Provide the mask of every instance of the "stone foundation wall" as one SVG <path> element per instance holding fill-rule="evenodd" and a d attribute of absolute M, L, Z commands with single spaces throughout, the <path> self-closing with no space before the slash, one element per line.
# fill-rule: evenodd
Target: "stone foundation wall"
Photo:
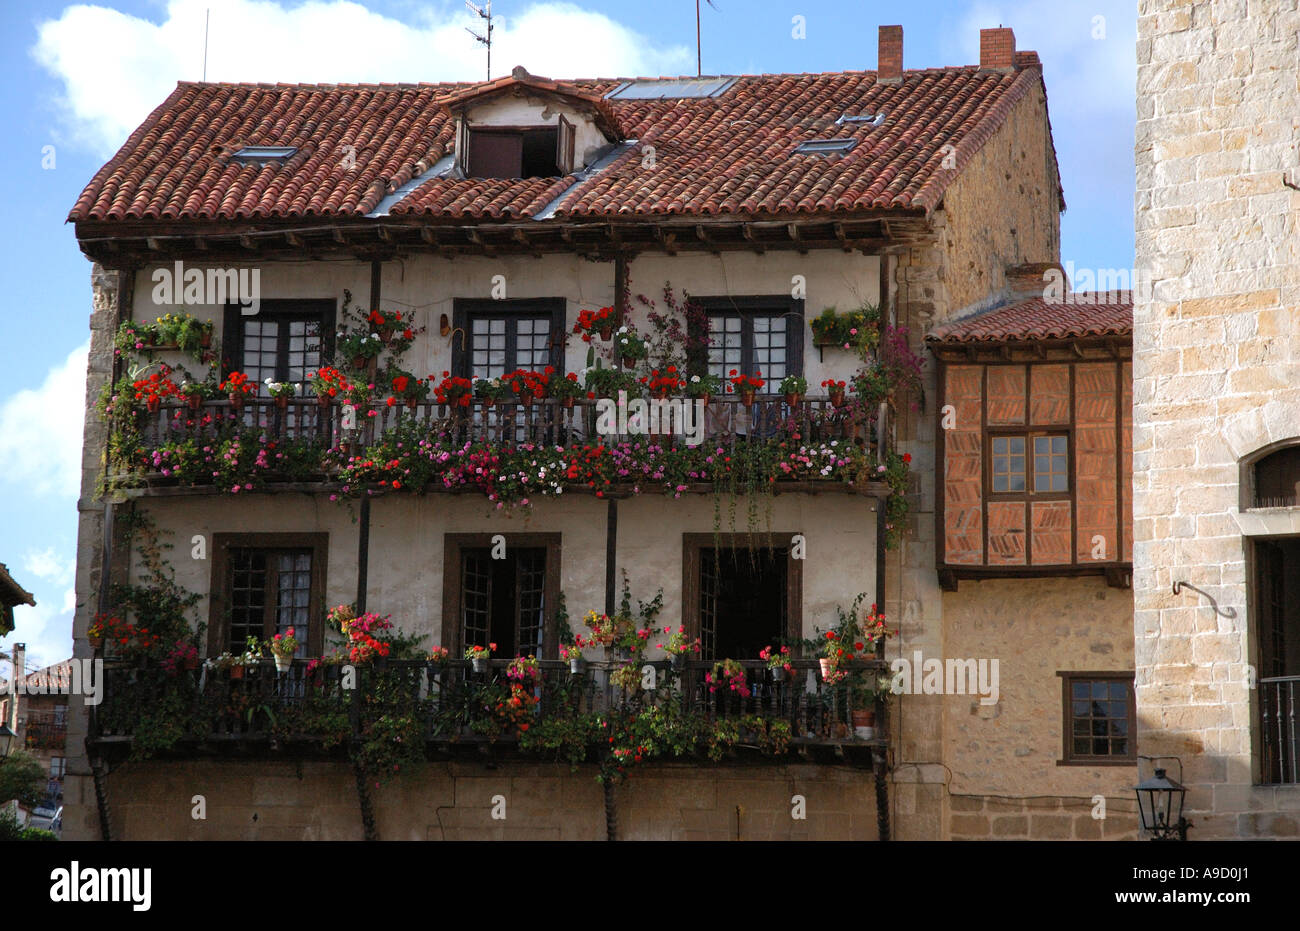
<path fill-rule="evenodd" d="M 343 762 L 147 762 L 118 765 L 106 780 L 114 835 L 122 840 L 361 840 L 364 832 L 352 766 Z M 728 766 L 660 764 L 636 770 L 614 793 L 619 840 L 876 840 L 877 828 L 874 780 L 869 771 L 816 765 Z M 605 796 L 592 768 L 510 761 L 490 768 L 478 763 L 429 763 L 371 790 L 376 830 L 381 840 L 606 840 Z M 792 818 L 795 795 L 804 796 L 804 819 Z M 197 795 L 203 795 L 207 819 L 193 818 Z"/>

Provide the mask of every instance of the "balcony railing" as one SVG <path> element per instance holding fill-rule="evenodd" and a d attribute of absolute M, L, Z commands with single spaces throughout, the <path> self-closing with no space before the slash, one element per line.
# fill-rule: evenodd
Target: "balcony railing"
<path fill-rule="evenodd" d="M 177 743 L 315 743 L 330 746 L 363 739 L 377 716 L 398 711 L 415 719 L 430 751 L 446 751 L 456 744 L 514 746 L 522 732 L 517 721 L 503 724 L 491 705 L 508 689 L 507 660 L 494 660 L 480 673 L 466 660 L 437 663 L 395 660 L 355 666 L 356 681 L 347 683 L 343 666 L 319 666 L 310 673 L 302 660 L 280 675 L 268 660 L 237 679 L 220 670 L 201 670 L 170 677 L 158 669 L 106 664 L 104 702 L 92 711 L 91 734 L 101 745 L 130 742 L 144 728 L 163 726 L 183 738 Z M 689 661 L 676 668 L 668 660 L 637 662 L 641 675 L 653 678 L 654 690 L 625 692 L 609 680 L 618 663 L 589 663 L 575 675 L 567 662 L 541 661 L 541 682 L 528 690 L 537 699 L 524 723 L 578 719 L 584 715 L 634 712 L 659 704 L 701 722 L 734 721 L 742 748 L 762 739 L 748 730 L 773 721 L 788 724 L 789 748 L 880 748 L 885 744 L 885 709 L 874 700 L 855 708 L 853 689 L 823 682 L 815 660 L 793 661 L 794 671 L 777 680 L 762 661 L 745 661 L 747 695 L 705 681 L 714 664 Z M 876 711 L 874 737 L 854 730 L 854 711 Z M 872 679 L 886 668 L 882 661 L 846 663 L 845 668 Z M 165 722 L 154 718 L 161 707 L 171 709 Z M 598 756 L 603 749 L 593 744 L 590 755 Z"/>
<path fill-rule="evenodd" d="M 322 405 L 312 398 L 291 398 L 282 406 L 272 399 L 257 398 L 235 411 L 228 400 L 206 401 L 195 409 L 184 403 L 166 402 L 143 414 L 142 441 L 149 450 L 164 443 L 189 440 L 215 441 L 246 428 L 258 428 L 271 437 L 304 441 L 326 448 L 344 445 L 363 447 L 378 440 L 383 433 L 413 422 L 428 425 L 429 432 L 456 442 L 484 442 L 508 446 L 526 443 L 550 445 L 615 442 L 634 435 L 627 432 L 610 434 L 598 427 L 597 400 L 579 399 L 569 408 L 556 399 L 538 400 L 526 406 L 512 401 L 489 404 L 477 398 L 467 408 L 427 402 L 374 405 L 374 414 L 345 412 L 341 403 Z M 710 399 L 703 409 L 702 439 L 731 449 L 739 442 L 794 436 L 804 441 L 857 440 L 875 444 L 877 410 L 865 411 L 851 404 L 836 409 L 827 397 L 806 398 L 791 406 L 781 396 L 759 395 L 751 405 L 733 395 Z M 640 432 L 651 436 L 662 445 L 684 445 L 687 441 L 676 419 L 665 423 L 652 423 Z M 693 405 L 692 399 L 674 398 L 678 418 L 682 405 Z"/>
<path fill-rule="evenodd" d="M 24 741 L 26 749 L 43 750 L 57 750 L 62 751 L 66 744 L 67 726 L 65 720 L 57 720 L 52 716 L 35 719 L 29 717 L 23 729 L 24 733 Z"/>
<path fill-rule="evenodd" d="M 1296 720 L 1300 712 L 1300 676 L 1261 678 L 1259 682 L 1261 715 L 1262 781 L 1266 784 L 1300 784 L 1300 723 Z"/>

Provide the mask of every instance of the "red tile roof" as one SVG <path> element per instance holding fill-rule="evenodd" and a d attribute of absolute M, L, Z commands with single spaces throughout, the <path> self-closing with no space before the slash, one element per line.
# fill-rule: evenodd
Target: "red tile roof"
<path fill-rule="evenodd" d="M 1117 335 L 1132 337 L 1132 292 L 1121 291 L 1109 293 L 1078 292 L 1068 295 L 1066 301 L 1050 302 L 1042 298 L 1035 298 L 989 310 L 936 328 L 927 335 L 927 341 L 947 344 L 1080 338 Z"/>
<path fill-rule="evenodd" d="M 717 98 L 601 101 L 636 145 L 571 191 L 553 212 L 556 219 L 656 215 L 745 215 L 842 214 L 871 209 L 928 212 L 939 206 L 948 183 L 1004 121 L 1014 104 L 1042 82 L 1036 56 L 1022 52 L 1015 72 L 982 71 L 972 66 L 905 72 L 901 83 L 876 84 L 874 72 L 745 76 Z M 85 188 L 68 217 L 73 221 L 358 218 L 449 153 L 454 143 L 448 102 L 516 80 L 508 78 L 486 84 L 353 85 L 179 84 Z M 533 216 L 577 180 L 569 179 L 485 180 L 433 179 L 390 207 L 392 215 L 466 219 Z M 284 163 L 242 164 L 230 156 L 245 145 L 294 146 L 299 151 Z M 791 155 L 797 143 L 811 139 L 854 137 L 860 142 L 850 153 L 828 156 Z M 622 81 L 584 79 L 548 89 L 600 98 Z M 884 111 L 883 126 L 835 122 L 842 114 L 873 114 Z M 643 146 L 655 146 L 655 167 L 643 167 Z M 940 166 L 948 153 L 955 154 L 956 172 Z M 348 161 L 346 145 L 355 147 L 355 165 Z"/>

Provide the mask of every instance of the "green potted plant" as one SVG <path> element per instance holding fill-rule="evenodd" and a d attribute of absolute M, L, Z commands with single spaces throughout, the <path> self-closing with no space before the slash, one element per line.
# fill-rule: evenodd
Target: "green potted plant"
<path fill-rule="evenodd" d="M 622 359 L 624 367 L 628 369 L 634 368 L 639 361 L 648 357 L 649 349 L 645 339 L 638 334 L 634 329 L 626 326 L 618 328 L 614 341 L 614 350 L 618 357 Z"/>
<path fill-rule="evenodd" d="M 559 648 L 560 656 L 569 663 L 571 674 L 576 675 L 582 674 L 584 661 L 582 640 L 579 636 L 573 644 L 561 644 Z"/>
<path fill-rule="evenodd" d="M 720 377 L 709 373 L 690 375 L 686 380 L 686 393 L 692 398 L 701 399 L 706 407 L 712 396 L 722 394 L 722 381 Z"/>
<path fill-rule="evenodd" d="M 233 370 L 219 385 L 219 391 L 227 396 L 232 409 L 237 412 L 242 409 L 248 397 L 256 393 L 257 387 L 256 383 L 251 381 L 245 373 Z"/>
<path fill-rule="evenodd" d="M 299 643 L 295 636 L 295 631 L 294 627 L 289 627 L 284 634 L 275 633 L 268 645 L 273 655 L 277 671 L 282 674 L 288 671 L 291 666 L 293 658 L 298 648 Z"/>
<path fill-rule="evenodd" d="M 701 648 L 700 638 L 688 639 L 684 625 L 679 627 L 674 631 L 671 626 L 665 626 L 663 630 L 668 636 L 666 642 L 657 645 L 669 656 L 673 669 L 680 669 L 684 664 L 687 655 L 693 653 L 699 655 Z"/>
<path fill-rule="evenodd" d="M 415 410 L 420 401 L 427 399 L 430 389 L 428 382 L 415 376 L 411 373 L 398 370 L 392 375 L 391 384 L 394 399 L 401 398 L 409 410 Z"/>
<path fill-rule="evenodd" d="M 778 683 L 784 681 L 787 675 L 792 675 L 794 670 L 791 660 L 791 652 L 789 646 L 783 645 L 778 649 L 769 645 L 759 652 L 759 658 L 765 662 L 774 682 Z"/>
<path fill-rule="evenodd" d="M 821 386 L 826 389 L 833 408 L 842 408 L 845 404 L 845 394 L 847 386 L 846 381 L 829 378 L 821 382 Z"/>
<path fill-rule="evenodd" d="M 473 396 L 481 401 L 484 408 L 491 409 L 500 400 L 505 397 L 509 389 L 503 384 L 500 378 L 484 378 L 476 376 L 472 382 L 472 390 Z"/>
<path fill-rule="evenodd" d="M 797 406 L 802 400 L 807 390 L 807 380 L 797 375 L 787 375 L 781 382 L 779 388 L 787 405 L 791 407 Z"/>
<path fill-rule="evenodd" d="M 584 378 L 588 392 L 598 398 L 617 398 L 619 391 L 626 391 L 629 397 L 640 397 L 640 386 L 633 373 L 610 368 L 597 367 L 587 369 Z"/>
<path fill-rule="evenodd" d="M 756 393 L 765 386 L 766 382 L 758 375 L 739 374 L 734 368 L 730 373 L 729 381 L 735 393 L 739 395 L 742 403 L 750 407 L 755 403 Z"/>
<path fill-rule="evenodd" d="M 210 387 L 207 382 L 194 381 L 190 380 L 182 383 L 178 388 L 178 393 L 186 402 L 191 412 L 199 411 L 203 403 L 211 394 Z"/>
<path fill-rule="evenodd" d="M 551 378 L 548 385 L 547 392 L 549 396 L 558 400 L 563 409 L 573 409 L 576 399 L 585 393 L 576 373 L 568 373 L 562 378 Z"/>
<path fill-rule="evenodd" d="M 348 380 L 338 369 L 331 367 L 322 367 L 310 374 L 310 386 L 317 399 L 318 404 L 322 407 L 328 407 L 335 398 L 341 395 L 346 395 L 350 387 Z"/>
<path fill-rule="evenodd" d="M 297 385 L 292 382 L 277 382 L 269 377 L 264 382 L 277 408 L 283 410 L 287 408 L 289 400 L 297 394 Z"/>
<path fill-rule="evenodd" d="M 487 671 L 490 658 L 496 647 L 496 643 L 490 643 L 486 646 L 472 645 L 465 650 L 465 658 L 471 660 L 472 668 L 475 673 L 482 673 Z"/>
<path fill-rule="evenodd" d="M 368 368 L 372 360 L 377 359 L 385 345 L 378 333 L 357 331 L 353 332 L 342 331 L 337 334 L 336 349 L 336 356 L 350 362 L 352 368 L 359 371 Z"/>

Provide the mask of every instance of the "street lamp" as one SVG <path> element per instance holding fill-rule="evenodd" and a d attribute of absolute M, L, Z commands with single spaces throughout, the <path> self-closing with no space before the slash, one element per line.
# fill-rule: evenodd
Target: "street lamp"
<path fill-rule="evenodd" d="M 1156 768 L 1153 777 L 1140 783 L 1135 787 L 1143 829 L 1152 832 L 1152 840 L 1186 840 L 1190 823 L 1183 818 L 1182 813 L 1186 788 L 1168 777 L 1164 768 Z"/>
<path fill-rule="evenodd" d="M 8 757 L 13 743 L 17 736 L 6 724 L 0 722 L 0 761 Z"/>

